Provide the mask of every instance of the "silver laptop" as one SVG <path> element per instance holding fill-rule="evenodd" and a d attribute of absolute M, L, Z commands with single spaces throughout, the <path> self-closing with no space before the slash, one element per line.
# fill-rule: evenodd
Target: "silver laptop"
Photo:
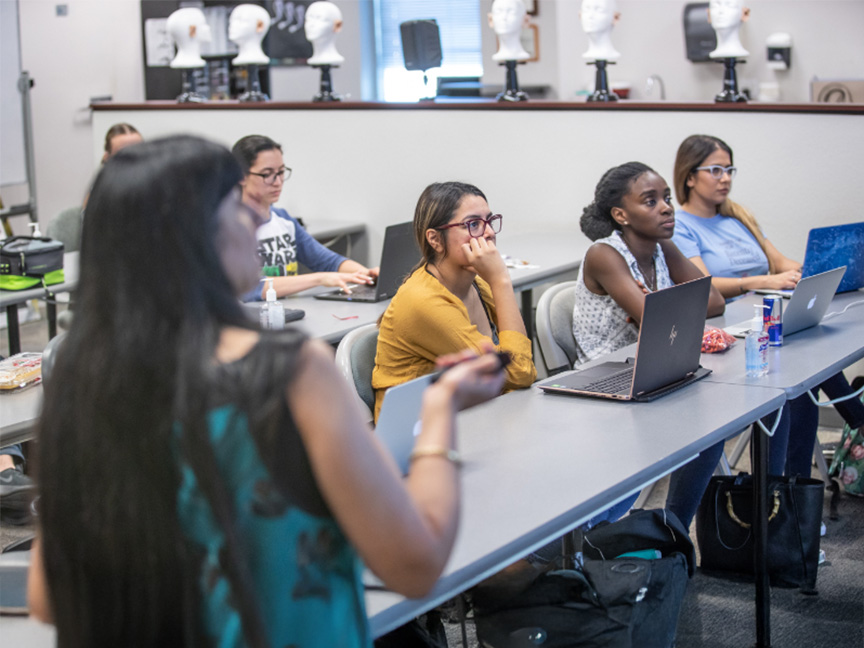
<path fill-rule="evenodd" d="M 704 277 L 646 295 L 635 360 L 624 362 L 608 362 L 582 370 L 557 375 L 538 384 L 544 392 L 630 401 L 650 401 L 705 377 L 711 372 L 700 366 L 699 362 L 710 287 L 710 277 Z"/>
<path fill-rule="evenodd" d="M 420 415 L 424 390 L 439 376 L 437 372 L 391 387 L 385 392 L 375 430 L 376 435 L 390 452 L 403 475 L 407 475 L 410 465 L 410 456 L 415 444 L 415 438 L 420 432 Z"/>
<path fill-rule="evenodd" d="M 846 270 L 846 265 L 832 270 L 800 279 L 784 311 L 782 318 L 782 332 L 784 337 L 819 324 L 824 316 L 834 296 Z M 727 332 L 736 337 L 746 337 L 751 331 L 752 318 L 726 328 Z"/>
<path fill-rule="evenodd" d="M 350 292 L 340 289 L 315 295 L 315 299 L 374 303 L 391 298 L 407 276 L 420 259 L 420 254 L 414 236 L 413 221 L 386 227 L 378 278 L 374 286 L 363 285 L 351 286 Z"/>

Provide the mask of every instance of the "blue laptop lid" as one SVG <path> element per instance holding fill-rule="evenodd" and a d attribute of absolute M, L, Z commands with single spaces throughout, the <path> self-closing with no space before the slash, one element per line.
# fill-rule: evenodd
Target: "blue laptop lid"
<path fill-rule="evenodd" d="M 810 229 L 802 274 L 807 277 L 846 265 L 847 269 L 837 289 L 838 293 L 856 290 L 864 286 L 864 222 Z"/>

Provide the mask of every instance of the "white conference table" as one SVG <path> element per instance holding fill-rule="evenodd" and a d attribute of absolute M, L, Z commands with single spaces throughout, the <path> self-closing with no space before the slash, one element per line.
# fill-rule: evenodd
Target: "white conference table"
<path fill-rule="evenodd" d="M 710 382 L 782 390 L 788 400 L 794 399 L 864 357 L 864 291 L 853 291 L 835 296 L 821 324 L 785 337 L 782 347 L 769 347 L 769 370 L 766 376 L 755 378 L 746 376 L 744 345 L 742 340 L 722 354 L 703 355 L 702 365 L 713 370 L 706 380 Z M 754 487 L 754 527 L 757 531 L 755 539 L 756 648 L 771 647 L 770 626 L 770 589 L 765 557 L 770 549 L 767 545 L 767 435 L 760 433 L 752 436 Z M 711 324 L 718 326 L 734 325 L 749 319 L 753 311 L 752 304 L 761 303 L 762 296 L 752 294 L 730 304 L 722 317 L 710 320 Z"/>
<path fill-rule="evenodd" d="M 374 637 L 385 633 L 463 591 L 579 525 L 601 511 L 693 459 L 702 450 L 733 435 L 756 420 L 778 409 L 785 401 L 785 394 L 779 389 L 754 389 L 747 386 L 710 383 L 703 380 L 651 403 L 630 403 L 547 394 L 535 387 L 505 395 L 459 415 L 458 446 L 465 462 L 462 471 L 462 521 L 453 554 L 433 591 L 424 599 L 410 600 L 391 593 L 367 591 L 367 605 Z"/>

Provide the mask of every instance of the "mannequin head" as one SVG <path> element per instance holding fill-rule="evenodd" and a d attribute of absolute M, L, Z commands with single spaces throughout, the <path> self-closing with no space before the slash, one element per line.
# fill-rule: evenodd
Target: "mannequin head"
<path fill-rule="evenodd" d="M 709 0 L 709 19 L 717 37 L 717 48 L 708 55 L 713 58 L 746 57 L 749 53 L 740 42 L 739 30 L 742 23 L 748 20 L 750 13 L 750 9 L 745 7 L 743 0 Z"/>
<path fill-rule="evenodd" d="M 264 65 L 269 63 L 269 58 L 261 48 L 261 43 L 270 27 L 271 20 L 267 11 L 259 5 L 245 4 L 236 7 L 232 10 L 229 21 L 228 34 L 229 39 L 239 46 L 239 54 L 231 61 L 235 65 Z"/>
<path fill-rule="evenodd" d="M 610 30 L 620 17 L 620 13 L 617 10 L 617 4 L 616 0 L 583 0 L 581 6 L 580 15 L 582 28 L 585 33 L 591 33 L 602 32 Z"/>
<path fill-rule="evenodd" d="M 525 60 L 531 57 L 524 49 L 520 41 L 521 30 L 529 24 L 526 7 L 523 0 L 494 0 L 488 18 L 489 25 L 497 34 L 499 42 L 499 50 L 493 57 L 494 61 L 519 60 Z"/>
<path fill-rule="evenodd" d="M 306 37 L 313 45 L 313 55 L 307 62 L 311 65 L 334 65 L 343 62 L 344 58 L 337 51 L 335 45 L 335 36 L 342 28 L 343 23 L 341 10 L 333 3 L 321 0 L 312 3 L 308 8 L 305 15 L 305 24 L 304 28 Z"/>
<path fill-rule="evenodd" d="M 204 67 L 205 62 L 200 55 L 200 43 L 211 41 L 211 33 L 210 28 L 201 9 L 188 7 L 179 9 L 171 14 L 167 20 L 167 30 L 175 44 L 177 48 L 177 54 L 170 64 L 170 68 L 195 68 Z"/>
<path fill-rule="evenodd" d="M 613 27 L 620 17 L 616 0 L 582 0 L 580 15 L 582 29 L 588 35 L 589 43 L 589 49 L 583 54 L 583 58 L 590 60 L 615 60 L 621 56 L 611 43 L 611 34 Z"/>

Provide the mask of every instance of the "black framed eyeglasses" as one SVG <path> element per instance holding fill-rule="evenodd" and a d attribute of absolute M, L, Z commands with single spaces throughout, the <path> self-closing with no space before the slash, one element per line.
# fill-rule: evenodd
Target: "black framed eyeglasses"
<path fill-rule="evenodd" d="M 485 218 L 475 218 L 457 223 L 453 223 L 435 228 L 437 230 L 442 230 L 457 227 L 465 227 L 472 238 L 478 238 L 483 236 L 487 225 L 491 228 L 493 232 L 497 234 L 501 231 L 503 215 L 499 214 L 494 214 Z"/>
<path fill-rule="evenodd" d="M 290 179 L 292 173 L 292 169 L 284 165 L 281 169 L 273 171 L 268 171 L 264 173 L 261 173 L 249 171 L 249 175 L 254 175 L 262 178 L 265 184 L 271 185 L 275 184 L 277 177 L 281 179 L 284 182 Z"/>
<path fill-rule="evenodd" d="M 714 179 L 720 180 L 726 172 L 729 176 L 733 180 L 737 173 L 737 168 L 734 166 L 725 167 L 720 165 L 710 165 L 708 166 L 697 167 L 693 170 L 699 171 L 700 170 L 708 171 Z"/>

